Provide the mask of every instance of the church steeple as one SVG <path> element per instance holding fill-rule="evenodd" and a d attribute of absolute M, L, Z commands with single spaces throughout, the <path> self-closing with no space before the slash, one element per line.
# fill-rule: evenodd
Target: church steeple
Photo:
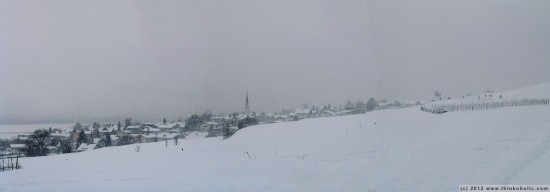
<path fill-rule="evenodd" d="M 246 115 L 249 115 L 250 110 L 249 105 L 248 93 L 247 91 L 246 98 L 245 107 L 245 111 Z"/>

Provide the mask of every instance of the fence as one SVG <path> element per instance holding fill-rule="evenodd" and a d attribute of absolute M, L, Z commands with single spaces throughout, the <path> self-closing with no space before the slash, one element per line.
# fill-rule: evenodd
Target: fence
<path fill-rule="evenodd" d="M 20 156 L 15 156 L 17 157 L 0 157 L 0 171 L 5 172 L 3 171 L 8 171 L 12 170 L 21 169 L 22 167 L 19 161 Z"/>
<path fill-rule="evenodd" d="M 468 102 L 459 103 L 437 104 L 435 103 L 423 105 L 421 108 L 422 111 L 439 114 L 451 111 L 467 111 L 482 110 L 486 110 L 504 107 L 517 106 L 545 105 L 550 104 L 550 99 L 525 99 L 503 100 L 500 99 L 496 100 L 492 100 L 488 101 L 484 100 L 476 100 Z"/>

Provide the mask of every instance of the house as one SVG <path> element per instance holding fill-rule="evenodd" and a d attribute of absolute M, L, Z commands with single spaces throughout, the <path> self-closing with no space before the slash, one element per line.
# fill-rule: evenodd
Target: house
<path fill-rule="evenodd" d="M 179 133 L 179 129 L 182 127 L 184 127 L 184 125 L 182 126 L 178 123 L 169 123 L 167 124 L 163 124 L 158 126 L 158 130 L 159 129 L 163 131 L 173 131 L 177 130 Z"/>
<path fill-rule="evenodd" d="M 148 127 L 143 129 L 143 133 L 148 134 L 156 134 L 162 131 L 161 129 L 157 128 L 150 128 Z"/>
<path fill-rule="evenodd" d="M 106 147 L 106 136 L 101 136 L 103 137 L 94 139 L 94 143 L 96 143 L 95 149 L 97 149 L 101 148 Z M 111 136 L 111 143 L 113 140 L 113 136 Z"/>
<path fill-rule="evenodd" d="M 248 114 L 242 113 L 238 115 L 237 118 L 238 120 L 242 120 L 248 118 L 256 118 L 256 117 L 255 113 L 251 114 Z"/>
<path fill-rule="evenodd" d="M 158 128 L 158 125 L 157 125 L 153 123 L 143 123 L 142 126 L 146 126 L 154 128 Z"/>
<path fill-rule="evenodd" d="M 10 144 L 9 152 L 10 151 L 12 153 L 18 154 L 22 154 L 26 151 L 24 151 L 26 146 L 25 144 Z"/>
<path fill-rule="evenodd" d="M 124 129 L 124 132 L 131 133 L 141 133 L 143 131 L 143 127 L 140 125 L 132 125 L 134 126 L 129 126 Z"/>
<path fill-rule="evenodd" d="M 270 114 L 271 115 L 262 114 L 264 115 L 260 115 L 255 118 L 259 121 L 257 122 L 266 123 L 273 122 L 275 120 L 274 115 Z"/>
<path fill-rule="evenodd" d="M 116 142 L 117 140 L 120 141 L 120 137 L 117 135 L 110 135 L 111 137 L 111 146 L 116 146 L 117 144 Z M 99 147 L 103 147 L 106 146 L 105 139 L 106 141 L 106 138 L 102 138 L 104 139 L 100 140 L 100 142 L 98 142 Z M 101 141 L 103 141 L 103 145 L 100 145 L 101 144 Z"/>
<path fill-rule="evenodd" d="M 84 143 L 80 144 L 76 150 L 77 152 L 88 151 L 100 148 L 101 147 L 97 145 L 100 143 L 101 143 L 102 139 L 100 138 L 94 138 L 91 142 L 93 143 L 87 144 L 89 143 Z M 103 143 L 102 145 L 104 145 Z"/>
<path fill-rule="evenodd" d="M 78 148 L 76 151 L 78 152 L 87 151 L 95 149 L 95 148 L 97 144 L 97 143 L 88 144 L 86 143 L 82 143 Z"/>
<path fill-rule="evenodd" d="M 285 122 L 289 121 L 289 116 L 287 115 L 273 115 L 273 119 L 272 123 Z"/>
<path fill-rule="evenodd" d="M 340 111 L 336 114 L 340 116 L 349 115 L 358 114 L 361 112 L 355 109 L 349 109 L 351 110 L 346 110 Z"/>
<path fill-rule="evenodd" d="M 201 125 L 200 126 L 200 131 L 206 132 L 210 130 L 211 128 L 214 129 L 219 128 L 219 125 L 221 125 L 215 122 L 210 122 L 212 121 L 204 123 Z"/>
<path fill-rule="evenodd" d="M 313 117 L 313 111 L 310 109 L 296 109 L 294 113 L 291 113 L 291 116 L 293 116 L 293 118 L 298 119 L 302 119 L 309 118 Z"/>
<path fill-rule="evenodd" d="M 206 136 L 210 137 L 221 136 L 222 134 L 222 129 L 224 124 L 223 123 L 217 124 L 212 124 L 216 122 L 212 122 L 208 130 L 206 131 L 208 131 L 208 135 Z"/>
<path fill-rule="evenodd" d="M 135 137 L 135 142 L 138 143 L 143 143 L 147 142 L 147 140 L 145 136 L 141 134 L 140 134 L 136 136 Z"/>
<path fill-rule="evenodd" d="M 103 137 L 106 133 L 109 133 L 113 131 L 114 129 L 114 128 L 111 130 L 107 129 L 109 128 L 104 127 L 104 128 L 98 130 L 99 137 Z"/>
<path fill-rule="evenodd" d="M 147 124 L 143 124 L 142 123 L 141 128 L 144 132 L 146 129 L 155 129 L 159 128 L 159 126 Z"/>
<path fill-rule="evenodd" d="M 174 139 L 176 137 L 180 135 L 173 133 L 158 133 L 156 134 L 136 134 L 130 135 L 134 138 L 134 142 L 137 143 L 141 143 L 154 142 L 170 140 Z"/>
<path fill-rule="evenodd" d="M 135 138 L 129 134 L 124 135 L 120 136 L 119 136 L 112 138 L 112 142 L 113 146 L 115 146 L 126 145 L 135 143 Z"/>
<path fill-rule="evenodd" d="M 230 119 L 229 117 L 215 116 L 216 117 L 211 117 L 211 119 L 210 119 L 212 122 L 221 123 L 225 121 L 226 119 Z"/>
<path fill-rule="evenodd" d="M 319 116 L 324 117 L 328 117 L 335 116 L 337 115 L 337 111 L 329 108 L 326 108 L 324 109 L 319 112 Z"/>
<path fill-rule="evenodd" d="M 22 134 L 17 136 L 17 140 L 24 141 L 28 139 L 29 137 L 30 136 L 26 134 Z"/>
<path fill-rule="evenodd" d="M 145 140 L 145 142 L 157 142 L 159 141 L 158 136 L 157 134 L 150 134 L 148 135 L 143 135 L 143 136 Z"/>
<path fill-rule="evenodd" d="M 50 136 L 51 137 L 52 137 L 58 140 L 63 140 L 70 137 L 71 135 L 70 133 L 66 132 L 53 132 L 55 133 L 51 133 Z"/>

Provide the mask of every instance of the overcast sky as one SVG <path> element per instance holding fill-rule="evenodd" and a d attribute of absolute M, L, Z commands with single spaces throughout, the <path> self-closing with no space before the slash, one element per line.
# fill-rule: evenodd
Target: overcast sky
<path fill-rule="evenodd" d="M 252 110 L 269 112 L 298 107 L 303 103 L 319 105 L 328 104 L 341 104 L 348 100 L 366 100 L 371 97 L 390 99 L 432 99 L 434 90 L 441 90 L 445 96 L 461 96 L 468 93 L 476 94 L 486 89 L 500 91 L 517 88 L 550 80 L 550 0 L 517 0 L 395 1 L 387 0 L 373 1 L 275 0 L 271 1 L 245 0 L 142 1 L 134 0 L 86 0 L 26 1 L 0 0 L 0 117 L 24 119 L 73 119 L 115 117 L 133 117 L 138 119 L 173 118 L 206 111 L 227 112 L 243 110 L 245 94 L 249 92 Z"/>

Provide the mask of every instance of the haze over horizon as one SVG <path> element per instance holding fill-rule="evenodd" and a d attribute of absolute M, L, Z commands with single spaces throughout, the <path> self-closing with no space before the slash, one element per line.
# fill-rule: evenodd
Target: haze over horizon
<path fill-rule="evenodd" d="M 148 120 L 166 118 L 172 119 L 209 110 L 226 113 L 243 110 L 245 94 L 250 94 L 251 109 L 255 111 L 275 112 L 285 108 L 297 108 L 303 103 L 318 105 L 329 104 L 342 104 L 346 101 L 367 100 L 371 97 L 391 100 L 432 99 L 434 90 L 441 91 L 445 96 L 458 97 L 469 93 L 476 94 L 488 89 L 503 91 L 550 81 L 550 1 L 527 0 L 447 1 L 316 1 L 255 1 L 251 0 L 221 1 L 163 1 L 159 2 L 123 0 L 119 1 L 97 0 L 72 1 L 64 0 L 54 2 L 0 0 L 0 114 L 0 119 L 20 119 L 24 120 L 122 118 L 129 117 Z"/>

